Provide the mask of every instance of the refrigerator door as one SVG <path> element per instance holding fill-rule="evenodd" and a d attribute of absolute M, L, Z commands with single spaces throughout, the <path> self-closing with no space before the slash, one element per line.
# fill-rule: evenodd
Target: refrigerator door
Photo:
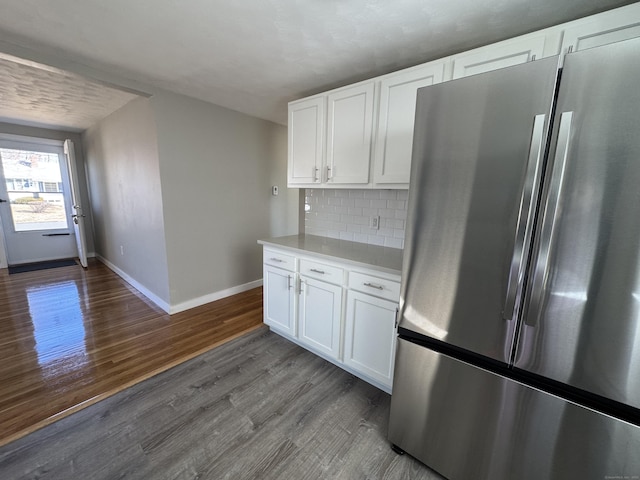
<path fill-rule="evenodd" d="M 557 124 L 553 128 L 550 158 L 554 160 L 547 170 L 552 175 L 546 183 L 543 202 L 544 215 L 536 243 L 531 288 L 526 297 L 524 324 L 520 333 L 515 365 L 520 368 L 640 409 L 640 46 L 640 40 L 631 40 L 566 55 L 556 111 Z"/>
<path fill-rule="evenodd" d="M 544 480 L 637 478 L 640 473 L 640 427 L 607 416 L 404 340 L 398 341 L 397 370 L 394 381 L 388 440 L 451 480 Z"/>
<path fill-rule="evenodd" d="M 407 224 L 401 293 L 401 327 L 421 336 L 427 336 L 502 362 L 510 361 L 515 324 L 530 242 L 532 219 L 537 200 L 549 119 L 557 73 L 557 56 L 547 59 L 423 88 L 418 94 Z"/>

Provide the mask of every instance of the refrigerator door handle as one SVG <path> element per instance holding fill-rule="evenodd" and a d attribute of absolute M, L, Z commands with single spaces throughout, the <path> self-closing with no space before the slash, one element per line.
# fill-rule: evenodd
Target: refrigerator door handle
<path fill-rule="evenodd" d="M 571 127 L 574 112 L 562 112 L 559 125 L 557 143 L 549 192 L 543 214 L 544 219 L 541 232 L 538 254 L 533 273 L 533 281 L 528 313 L 525 319 L 525 325 L 536 327 L 542 311 L 542 299 L 548 275 L 548 263 L 556 225 L 559 205 L 570 143 Z"/>
<path fill-rule="evenodd" d="M 524 185 L 521 194 L 513 254 L 510 265 L 506 296 L 503 311 L 503 318 L 509 321 L 513 320 L 518 312 L 517 308 L 521 297 L 524 278 L 524 265 L 529 253 L 529 248 L 532 231 L 533 218 L 537 196 L 542 156 L 544 152 L 545 114 L 540 114 L 535 116 L 534 120 Z"/>

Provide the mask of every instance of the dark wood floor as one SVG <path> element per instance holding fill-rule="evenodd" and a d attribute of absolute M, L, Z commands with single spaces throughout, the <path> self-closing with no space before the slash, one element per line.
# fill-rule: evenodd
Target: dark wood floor
<path fill-rule="evenodd" d="M 407 455 L 399 456 L 392 451 L 386 437 L 390 396 L 262 327 L 18 440 L 0 448 L 0 479 L 86 480 L 97 479 L 275 479 L 288 480 L 317 479 L 380 479 L 443 480 L 438 475 Z"/>
<path fill-rule="evenodd" d="M 0 446 L 7 443 L 211 349 L 262 324 L 262 288 L 256 289 L 203 306 L 170 316 L 158 308 L 101 263 L 92 260 L 87 270 L 74 266 L 9 275 L 6 269 L 0 270 Z"/>

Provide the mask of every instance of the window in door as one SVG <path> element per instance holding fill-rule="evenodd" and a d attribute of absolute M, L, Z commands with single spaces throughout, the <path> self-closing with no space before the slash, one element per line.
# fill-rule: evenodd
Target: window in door
<path fill-rule="evenodd" d="M 64 195 L 60 157 L 57 153 L 7 148 L 0 148 L 0 156 L 6 184 L 12 223 L 16 232 L 68 229 L 65 199 Z"/>

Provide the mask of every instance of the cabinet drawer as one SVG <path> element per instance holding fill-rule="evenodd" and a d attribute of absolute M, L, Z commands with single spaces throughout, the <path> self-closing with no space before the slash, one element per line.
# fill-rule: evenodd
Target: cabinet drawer
<path fill-rule="evenodd" d="M 295 271 L 295 262 L 296 258 L 293 256 L 281 253 L 276 251 L 264 249 L 263 254 L 263 260 L 264 264 L 270 265 L 290 271 Z"/>
<path fill-rule="evenodd" d="M 400 284 L 394 281 L 356 272 L 351 272 L 349 275 L 348 288 L 354 290 L 384 298 L 396 302 L 399 300 L 400 292 Z"/>
<path fill-rule="evenodd" d="M 320 263 L 304 259 L 300 259 L 300 274 L 309 277 L 314 278 L 339 285 L 342 285 L 343 281 L 344 270 L 341 268 Z"/>

